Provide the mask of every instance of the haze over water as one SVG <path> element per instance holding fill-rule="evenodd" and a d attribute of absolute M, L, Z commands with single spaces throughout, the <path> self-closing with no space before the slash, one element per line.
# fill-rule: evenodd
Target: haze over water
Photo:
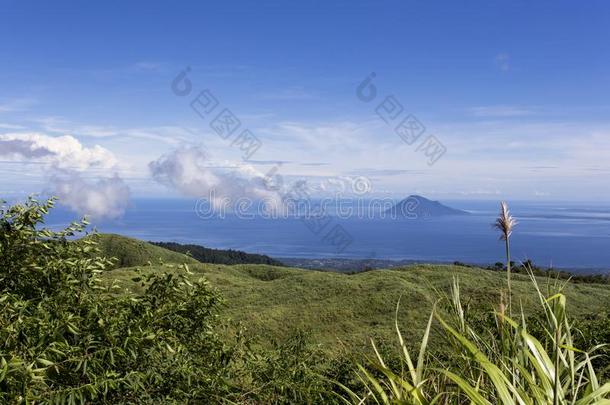
<path fill-rule="evenodd" d="M 92 221 L 99 232 L 116 233 L 145 240 L 192 243 L 214 248 L 243 250 L 249 252 L 267 254 L 274 257 L 384 259 L 403 259 L 427 262 L 449 262 L 458 261 L 477 264 L 491 264 L 503 260 L 503 246 L 498 240 L 498 233 L 491 227 L 498 210 L 498 202 L 482 201 L 442 201 L 448 205 L 472 212 L 470 216 L 445 217 L 420 220 L 397 219 L 333 218 L 330 226 L 341 224 L 353 241 L 341 252 L 320 234 L 316 235 L 299 219 L 268 219 L 260 217 L 245 219 L 228 214 L 223 218 L 202 219 L 195 213 L 195 199 L 136 199 L 121 220 L 107 221 Z M 515 261 L 530 259 L 540 266 L 572 269 L 586 272 L 610 270 L 610 206 L 582 203 L 512 202 L 511 207 L 519 222 L 512 239 L 512 252 Z M 59 208 L 49 218 L 48 225 L 59 226 L 77 218 L 74 214 Z"/>

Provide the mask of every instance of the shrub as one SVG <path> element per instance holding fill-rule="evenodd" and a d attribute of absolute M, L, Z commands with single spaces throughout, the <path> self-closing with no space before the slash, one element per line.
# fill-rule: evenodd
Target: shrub
<path fill-rule="evenodd" d="M 0 388 L 0 402 L 5 403 L 127 403 L 208 401 L 231 390 L 224 378 L 232 351 L 222 344 L 214 331 L 219 297 L 203 279 L 193 283 L 183 274 L 156 274 L 143 280 L 144 294 L 137 296 L 113 293 L 113 288 L 102 288 L 98 276 L 110 261 L 92 256 L 96 249 L 94 242 L 72 243 L 70 238 L 84 229 L 86 222 L 74 223 L 59 232 L 43 228 L 44 217 L 54 204 L 54 199 L 41 203 L 31 198 L 26 203 L 2 208 L 0 212 Z"/>

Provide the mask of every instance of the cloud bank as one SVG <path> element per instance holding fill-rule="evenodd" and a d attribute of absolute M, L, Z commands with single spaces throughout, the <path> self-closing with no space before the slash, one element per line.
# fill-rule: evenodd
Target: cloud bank
<path fill-rule="evenodd" d="M 49 164 L 55 168 L 62 169 L 71 169 L 81 171 L 91 168 L 111 168 L 117 165 L 117 161 L 112 153 L 98 144 L 90 148 L 85 147 L 75 138 L 69 135 L 54 137 L 36 133 L 10 133 L 0 135 L 0 156 L 15 161 L 37 161 Z"/>
<path fill-rule="evenodd" d="M 159 183 L 177 191 L 184 195 L 209 199 L 212 206 L 219 207 L 226 200 L 236 201 L 241 198 L 249 198 L 255 200 L 262 200 L 279 202 L 279 196 L 265 187 L 264 176 L 250 165 L 244 164 L 220 166 L 211 162 L 204 150 L 196 145 L 175 150 L 149 163 L 149 167 L 152 178 Z"/>
<path fill-rule="evenodd" d="M 73 136 L 67 135 L 54 137 L 38 133 L 10 133 L 0 135 L 0 157 L 11 161 L 29 163 L 41 163 L 45 174 L 48 178 L 51 187 L 49 192 L 59 198 L 59 202 L 77 213 L 95 218 L 117 218 L 123 214 L 129 203 L 130 189 L 117 173 L 108 178 L 100 177 L 90 181 L 85 180 L 81 174 L 91 169 L 115 169 L 117 165 L 117 159 L 110 151 L 98 145 L 91 147 L 85 147 Z"/>
<path fill-rule="evenodd" d="M 130 194 L 130 189 L 121 178 L 116 175 L 110 178 L 89 182 L 84 179 L 78 174 L 73 173 L 66 175 L 57 175 L 52 177 L 51 181 L 53 185 L 54 192 L 59 198 L 60 203 L 81 214 L 89 216 L 96 219 L 107 218 L 114 219 L 123 215 L 129 204 Z"/>

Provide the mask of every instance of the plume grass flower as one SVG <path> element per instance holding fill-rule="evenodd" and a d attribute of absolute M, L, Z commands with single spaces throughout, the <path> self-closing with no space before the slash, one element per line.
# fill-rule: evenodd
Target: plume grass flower
<path fill-rule="evenodd" d="M 511 279 L 511 266 L 510 243 L 510 238 L 515 227 L 518 223 L 514 217 L 511 214 L 507 203 L 503 201 L 500 205 L 500 213 L 493 226 L 501 232 L 500 240 L 504 241 L 505 243 L 507 266 L 507 277 L 508 299 L 508 308 L 509 316 L 511 313 L 512 300 Z"/>

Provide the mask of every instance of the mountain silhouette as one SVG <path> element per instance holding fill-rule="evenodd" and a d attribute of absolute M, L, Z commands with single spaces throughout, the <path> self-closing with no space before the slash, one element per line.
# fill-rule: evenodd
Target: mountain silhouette
<path fill-rule="evenodd" d="M 386 215 L 391 215 L 395 218 L 401 218 L 418 219 L 439 217 L 446 216 L 456 216 L 471 215 L 466 211 L 449 207 L 437 201 L 433 201 L 418 195 L 410 195 L 410 196 L 402 200 L 391 208 L 386 211 Z"/>

